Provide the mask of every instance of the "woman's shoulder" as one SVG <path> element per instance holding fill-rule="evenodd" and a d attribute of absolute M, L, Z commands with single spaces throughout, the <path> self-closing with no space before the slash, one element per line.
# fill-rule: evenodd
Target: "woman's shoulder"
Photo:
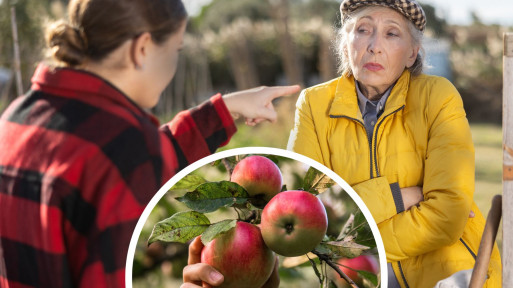
<path fill-rule="evenodd" d="M 435 103 L 443 103 L 448 101 L 452 99 L 453 100 L 461 99 L 460 95 L 456 88 L 451 81 L 444 77 L 434 75 L 422 74 L 417 76 L 413 76 L 410 81 L 409 90 L 410 94 L 423 96 L 419 98 L 425 100 L 432 105 Z"/>
<path fill-rule="evenodd" d="M 407 99 L 408 104 L 415 106 L 425 107 L 426 115 L 430 115 L 434 118 L 445 106 L 445 108 L 449 107 L 455 111 L 463 108 L 463 101 L 461 96 L 453 84 L 446 78 L 439 76 L 424 74 L 411 78 L 410 86 L 408 94 L 410 95 Z"/>
<path fill-rule="evenodd" d="M 325 105 L 331 102 L 335 95 L 340 78 L 335 78 L 323 83 L 317 84 L 317 85 L 306 88 L 302 91 L 300 96 L 297 103 L 307 103 L 311 106 Z"/>
<path fill-rule="evenodd" d="M 433 92 L 440 92 L 444 90 L 455 90 L 454 85 L 446 78 L 441 76 L 425 74 L 422 74 L 417 76 L 412 76 L 411 81 L 411 85 L 409 86 L 424 88 L 429 88 L 432 92 L 432 90 L 436 90 Z"/>
<path fill-rule="evenodd" d="M 315 94 L 319 93 L 324 95 L 332 90 L 334 94 L 334 92 L 337 86 L 340 79 L 340 76 L 336 78 L 332 79 L 323 83 L 318 84 L 304 89 L 303 92 L 309 94 Z"/>

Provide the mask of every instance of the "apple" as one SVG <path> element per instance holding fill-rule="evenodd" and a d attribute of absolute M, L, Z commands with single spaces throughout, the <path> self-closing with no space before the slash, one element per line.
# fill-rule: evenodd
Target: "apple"
<path fill-rule="evenodd" d="M 357 272 L 343 266 L 346 266 L 356 270 L 361 270 L 370 272 L 376 274 L 379 272 L 379 264 L 376 258 L 372 256 L 368 255 L 363 255 L 353 258 L 342 258 L 337 260 L 337 263 L 344 265 L 338 267 L 361 288 L 363 285 L 363 279 L 359 276 Z M 339 288 L 347 288 L 351 287 L 335 270 L 331 270 L 330 274 L 331 278 Z"/>
<path fill-rule="evenodd" d="M 302 255 L 307 253 L 314 249 L 322 240 L 326 233 L 327 227 L 327 217 L 325 208 L 320 199 L 308 192 L 304 191 L 285 191 L 274 196 L 264 208 L 261 217 L 261 227 L 263 239 L 268 247 L 272 250 L 281 255 L 290 257 Z"/>
<path fill-rule="evenodd" d="M 261 208 L 274 196 L 281 191 L 282 185 L 282 175 L 280 170 L 274 162 L 265 157 L 256 155 L 247 157 L 240 161 L 234 168 L 231 177 L 231 181 L 236 183 L 245 188 L 249 195 L 253 198 L 251 202 L 256 206 Z"/>
<path fill-rule="evenodd" d="M 218 287 L 231 288 L 247 287 L 250 288 L 261 288 L 269 278 L 274 268 L 275 262 L 275 257 L 273 252 L 268 248 L 264 242 L 259 228 L 252 224 L 244 222 L 237 222 L 236 227 L 221 235 L 210 242 L 204 247 L 201 253 L 201 262 L 210 265 L 219 271 L 224 277 L 224 282 Z"/>

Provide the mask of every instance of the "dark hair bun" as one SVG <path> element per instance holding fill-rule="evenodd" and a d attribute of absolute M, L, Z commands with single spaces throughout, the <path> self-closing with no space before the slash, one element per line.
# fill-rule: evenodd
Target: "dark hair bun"
<path fill-rule="evenodd" d="M 59 21 L 50 25 L 47 30 L 45 36 L 47 45 L 49 48 L 49 53 L 52 58 L 58 62 L 60 62 L 67 66 L 74 66 L 82 64 L 87 57 L 87 42 L 85 33 L 77 28 L 72 27 L 63 21 Z"/>
<path fill-rule="evenodd" d="M 57 66 L 66 66 L 71 67 L 83 65 L 86 61 L 97 62 L 103 59 L 124 43 L 145 32 L 151 33 L 152 39 L 156 44 L 162 44 L 183 25 L 187 17 L 185 7 L 181 0 L 161 0 L 157 1 L 139 0 L 73 0 L 68 3 L 68 21 L 58 21 L 48 26 L 45 37 L 48 49 L 46 55 Z"/>

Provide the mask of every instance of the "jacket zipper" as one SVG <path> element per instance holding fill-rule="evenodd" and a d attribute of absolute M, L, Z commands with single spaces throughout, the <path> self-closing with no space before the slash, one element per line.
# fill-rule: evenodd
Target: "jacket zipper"
<path fill-rule="evenodd" d="M 393 114 L 394 114 L 401 110 L 406 106 L 404 105 L 383 117 L 379 123 L 378 123 L 374 132 L 374 150 L 373 148 L 374 153 L 374 157 L 375 161 L 374 161 L 376 173 L 376 177 L 380 177 L 380 175 L 377 162 L 377 136 L 379 128 L 386 118 Z M 398 265 L 402 279 L 407 288 L 409 288 L 410 287 L 406 279 L 405 275 L 403 271 L 402 266 L 400 261 L 397 261 Z M 371 154 L 372 152 L 372 147 L 371 149 Z M 372 168 L 371 166 L 371 170 L 372 172 Z"/>
<path fill-rule="evenodd" d="M 409 288 L 409 285 L 406 280 L 405 276 L 403 272 L 402 266 L 400 262 L 397 262 L 398 264 L 402 279 L 403 279 L 403 281 L 407 288 Z"/>
<path fill-rule="evenodd" d="M 365 128 L 365 127 L 364 123 L 359 120 L 355 118 L 347 117 L 349 116 L 344 116 L 330 115 L 330 118 L 344 118 L 352 120 L 360 124 L 364 128 L 365 132 L 369 145 L 369 149 L 370 167 L 370 179 L 374 178 L 373 175 L 373 170 L 372 165 L 373 167 L 372 154 L 372 138 L 369 138 L 369 137 Z"/>
<path fill-rule="evenodd" d="M 380 174 L 378 169 L 377 158 L 377 136 L 379 128 L 386 118 L 391 115 L 396 113 L 401 110 L 406 106 L 404 105 L 383 117 L 379 123 L 378 123 L 376 128 L 374 132 L 374 156 L 375 157 L 371 157 L 371 164 L 372 162 L 372 158 L 374 158 L 375 161 L 374 162 L 376 174 L 376 177 L 380 177 Z M 372 149 L 372 143 L 371 145 L 371 151 Z M 372 167 L 371 166 L 371 171 L 372 171 Z M 372 172 L 371 173 L 372 176 Z"/>
<path fill-rule="evenodd" d="M 472 256 L 473 256 L 473 257 L 475 261 L 477 257 L 476 255 L 470 248 L 463 239 L 463 238 L 458 239 L 460 240 L 467 249 Z"/>
<path fill-rule="evenodd" d="M 346 116 L 340 116 L 330 115 L 330 118 L 344 118 L 352 120 L 360 124 L 364 128 L 365 132 L 369 145 L 370 167 L 370 179 L 374 179 L 374 171 L 373 166 L 375 167 L 376 177 L 380 177 L 377 162 L 377 145 L 375 145 L 373 150 L 372 139 L 372 137 L 369 138 L 367 131 L 363 122 L 355 118 L 350 117 Z M 388 114 L 381 119 L 373 133 L 374 137 L 374 143 L 376 144 L 377 140 L 377 132 L 379 128 L 386 118 L 395 113 L 403 109 L 406 106 L 404 105 Z M 373 156 L 373 152 L 374 150 L 374 158 Z"/>

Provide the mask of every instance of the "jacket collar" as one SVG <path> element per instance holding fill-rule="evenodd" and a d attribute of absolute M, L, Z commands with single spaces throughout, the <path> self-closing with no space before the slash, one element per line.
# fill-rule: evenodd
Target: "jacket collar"
<path fill-rule="evenodd" d="M 358 105 L 358 99 L 355 84 L 354 76 L 350 76 L 343 76 L 339 78 L 335 92 L 335 97 L 329 109 L 329 117 L 347 117 L 364 121 Z M 405 105 L 410 80 L 411 76 L 409 71 L 406 68 L 397 81 L 391 92 L 391 93 L 387 100 L 383 114 L 387 115 L 392 112 Z"/>
<path fill-rule="evenodd" d="M 154 116 L 142 109 L 139 105 L 134 102 L 120 90 L 109 82 L 95 74 L 91 73 L 87 71 L 70 68 L 53 68 L 44 64 L 39 64 L 31 80 L 32 84 L 31 89 L 36 91 L 38 90 L 50 92 L 66 98 L 80 98 L 86 95 L 96 95 L 120 105 L 137 115 L 147 118 L 157 126 L 159 125 L 159 120 Z"/>

